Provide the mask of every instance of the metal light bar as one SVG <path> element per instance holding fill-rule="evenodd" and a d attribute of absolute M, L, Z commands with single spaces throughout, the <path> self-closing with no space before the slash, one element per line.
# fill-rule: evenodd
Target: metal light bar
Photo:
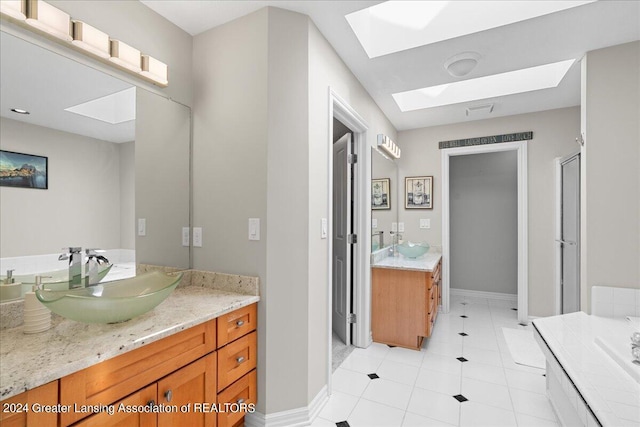
<path fill-rule="evenodd" d="M 401 157 L 401 149 L 389 138 L 385 135 L 381 134 L 378 134 L 377 139 L 377 146 L 381 149 L 386 153 L 393 157 L 393 158 L 398 159 Z"/>

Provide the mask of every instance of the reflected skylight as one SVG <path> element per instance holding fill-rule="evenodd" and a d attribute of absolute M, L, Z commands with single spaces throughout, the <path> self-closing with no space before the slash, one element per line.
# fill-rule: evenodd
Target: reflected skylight
<path fill-rule="evenodd" d="M 346 18 L 368 56 L 372 58 L 486 30 L 545 15 L 590 3 L 596 0 L 578 1 L 540 1 L 389 1 L 349 14 Z"/>
<path fill-rule="evenodd" d="M 403 92 L 392 94 L 402 112 L 435 107 L 526 92 L 556 87 L 562 80 L 576 59 L 572 59 L 554 63 L 467 80 Z"/>
<path fill-rule="evenodd" d="M 118 124 L 136 119 L 136 87 L 131 88 L 64 109 L 66 111 L 77 114 L 105 122 L 112 124 Z"/>

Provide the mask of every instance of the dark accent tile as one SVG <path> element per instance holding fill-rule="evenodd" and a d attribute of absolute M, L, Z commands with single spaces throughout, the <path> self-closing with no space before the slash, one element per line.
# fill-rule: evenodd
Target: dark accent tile
<path fill-rule="evenodd" d="M 381 378 L 375 373 L 370 373 L 372 374 L 368 374 L 368 377 L 373 380 L 374 379 L 376 379 Z"/>
<path fill-rule="evenodd" d="M 466 362 L 469 360 L 463 357 L 459 357 L 455 359 L 459 360 L 458 361 L 462 362 Z"/>
<path fill-rule="evenodd" d="M 336 425 L 338 427 L 350 427 L 349 423 L 346 421 L 339 421 L 341 422 L 337 422 Z"/>
<path fill-rule="evenodd" d="M 465 315 L 461 315 L 460 317 L 462 318 L 466 318 L 465 319 L 469 317 Z"/>
<path fill-rule="evenodd" d="M 463 305 L 467 305 L 469 303 L 465 302 L 462 302 L 459 304 Z"/>
<path fill-rule="evenodd" d="M 546 377 L 546 374 L 542 374 L 543 377 Z"/>
<path fill-rule="evenodd" d="M 517 308 L 511 308 L 511 310 L 516 311 L 518 311 Z"/>
<path fill-rule="evenodd" d="M 460 332 L 459 335 L 460 335 L 464 337 L 464 336 L 468 336 L 469 335 L 464 332 Z"/>
<path fill-rule="evenodd" d="M 463 402 L 468 401 L 468 399 L 462 395 L 461 394 L 453 396 L 455 399 L 462 403 Z"/>

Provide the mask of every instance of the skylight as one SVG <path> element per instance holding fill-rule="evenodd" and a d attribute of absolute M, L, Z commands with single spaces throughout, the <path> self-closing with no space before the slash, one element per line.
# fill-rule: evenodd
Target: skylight
<path fill-rule="evenodd" d="M 392 95 L 402 112 L 410 111 L 490 98 L 556 87 L 562 80 L 569 69 L 575 61 L 574 59 L 498 74 L 446 84 L 396 93 Z"/>
<path fill-rule="evenodd" d="M 88 117 L 112 124 L 118 124 L 136 119 L 136 87 L 131 88 L 64 109 L 66 111 Z"/>
<path fill-rule="evenodd" d="M 349 14 L 346 18 L 368 56 L 372 58 L 494 28 L 557 12 L 590 3 L 596 0 L 578 1 L 540 1 L 389 1 Z"/>

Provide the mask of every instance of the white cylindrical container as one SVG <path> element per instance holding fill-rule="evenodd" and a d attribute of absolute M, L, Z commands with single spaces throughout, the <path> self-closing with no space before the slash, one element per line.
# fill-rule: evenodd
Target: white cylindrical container
<path fill-rule="evenodd" d="M 37 298 L 35 294 L 35 286 L 34 290 L 26 293 L 25 297 L 23 318 L 24 322 L 24 333 L 29 334 L 41 332 L 48 330 L 51 326 L 51 311 L 41 303 Z"/>

